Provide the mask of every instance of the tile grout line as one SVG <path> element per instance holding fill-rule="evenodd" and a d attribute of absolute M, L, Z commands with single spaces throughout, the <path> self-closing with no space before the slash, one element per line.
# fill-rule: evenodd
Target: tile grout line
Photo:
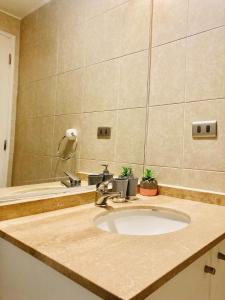
<path fill-rule="evenodd" d="M 145 127 L 144 146 L 143 168 L 143 175 L 145 169 L 147 153 L 148 142 L 148 138 L 149 118 L 149 114 L 150 94 L 150 89 L 151 83 L 150 85 L 151 71 L 151 65 L 152 41 L 152 35 L 153 29 L 152 31 L 153 23 L 153 12 L 154 0 L 151 0 L 150 2 L 151 8 L 150 6 L 150 11 L 149 30 L 149 43 L 148 62 L 148 73 L 147 86 L 146 105 Z"/>
<path fill-rule="evenodd" d="M 175 43 L 176 42 L 184 39 L 193 37 L 197 35 L 198 35 L 211 31 L 219 29 L 225 27 L 225 23 L 224 25 L 222 25 L 215 27 L 205 30 L 192 34 L 189 35 L 187 32 L 187 35 L 183 36 L 180 38 L 173 40 L 163 43 L 153 46 L 151 47 L 153 48 L 157 48 L 162 46 L 167 45 L 171 43 Z"/>

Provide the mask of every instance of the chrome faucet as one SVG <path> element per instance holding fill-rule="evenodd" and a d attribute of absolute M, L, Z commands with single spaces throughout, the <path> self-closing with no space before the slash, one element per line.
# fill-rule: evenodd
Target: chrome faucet
<path fill-rule="evenodd" d="M 69 188 L 72 187 L 76 187 L 81 185 L 81 181 L 80 179 L 69 172 L 64 172 L 65 174 L 68 178 L 68 180 L 62 180 L 61 183 L 65 185 L 65 186 Z"/>
<path fill-rule="evenodd" d="M 109 189 L 108 185 L 112 182 L 112 178 L 111 180 L 105 181 L 97 185 L 95 199 L 95 204 L 96 206 L 105 207 L 107 206 L 107 200 L 120 197 L 122 196 L 121 192 L 110 192 Z"/>

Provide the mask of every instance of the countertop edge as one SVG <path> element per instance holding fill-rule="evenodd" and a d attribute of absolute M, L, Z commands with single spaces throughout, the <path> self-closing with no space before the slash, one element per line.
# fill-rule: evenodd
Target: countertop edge
<path fill-rule="evenodd" d="M 0 237 L 32 256 L 55 270 L 73 281 L 78 284 L 104 299 L 113 300 L 124 300 L 124 299 L 110 292 L 98 285 L 81 276 L 75 272 L 49 257 L 36 250 L 15 238 L 8 234 L 2 230 L 0 230 Z M 144 299 L 150 295 L 183 270 L 223 240 L 225 239 L 225 232 L 214 240 L 198 251 L 191 256 L 180 264 L 174 267 L 174 268 L 144 289 L 137 294 L 130 298 L 125 300 L 137 300 Z"/>

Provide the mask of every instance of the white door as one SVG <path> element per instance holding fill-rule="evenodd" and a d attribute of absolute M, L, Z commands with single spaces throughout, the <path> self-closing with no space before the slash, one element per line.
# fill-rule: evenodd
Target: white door
<path fill-rule="evenodd" d="M 8 165 L 9 155 L 9 145 L 10 139 L 11 121 L 12 98 L 13 82 L 13 68 L 12 61 L 14 46 L 14 38 L 4 33 L 0 32 L 0 187 L 6 186 L 7 182 Z"/>

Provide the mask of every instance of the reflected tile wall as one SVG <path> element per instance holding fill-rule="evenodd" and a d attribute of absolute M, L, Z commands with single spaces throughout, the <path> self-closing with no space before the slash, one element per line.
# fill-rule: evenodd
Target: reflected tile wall
<path fill-rule="evenodd" d="M 177 185 L 225 192 L 224 176 L 225 172 L 224 126 L 225 92 L 225 9 L 223 0 L 159 0 L 155 1 L 149 0 L 54 0 L 28 16 L 22 21 L 20 82 L 18 104 L 18 121 L 14 175 L 15 184 L 31 181 L 26 176 L 19 176 L 18 168 L 39 162 L 38 158 L 51 168 L 49 173 L 45 167 L 43 174 L 37 172 L 32 178 L 33 182 L 47 181 L 62 177 L 64 169 L 77 170 L 87 172 L 98 172 L 102 170 L 101 163 L 109 163 L 111 171 L 118 174 L 122 165 L 131 165 L 137 175 L 141 177 L 144 167 L 151 167 L 160 183 Z M 76 156 L 70 164 L 59 162 L 56 156 L 57 143 L 67 127 L 76 127 L 79 131 L 79 146 Z M 218 137 L 214 140 L 193 140 L 191 134 L 191 121 L 213 119 L 218 120 Z M 97 140 L 97 126 L 112 126 L 112 140 Z M 43 151 L 37 145 L 37 140 L 32 140 L 28 137 L 37 131 L 43 144 Z M 26 147 L 22 141 L 23 136 L 26 140 Z"/>

